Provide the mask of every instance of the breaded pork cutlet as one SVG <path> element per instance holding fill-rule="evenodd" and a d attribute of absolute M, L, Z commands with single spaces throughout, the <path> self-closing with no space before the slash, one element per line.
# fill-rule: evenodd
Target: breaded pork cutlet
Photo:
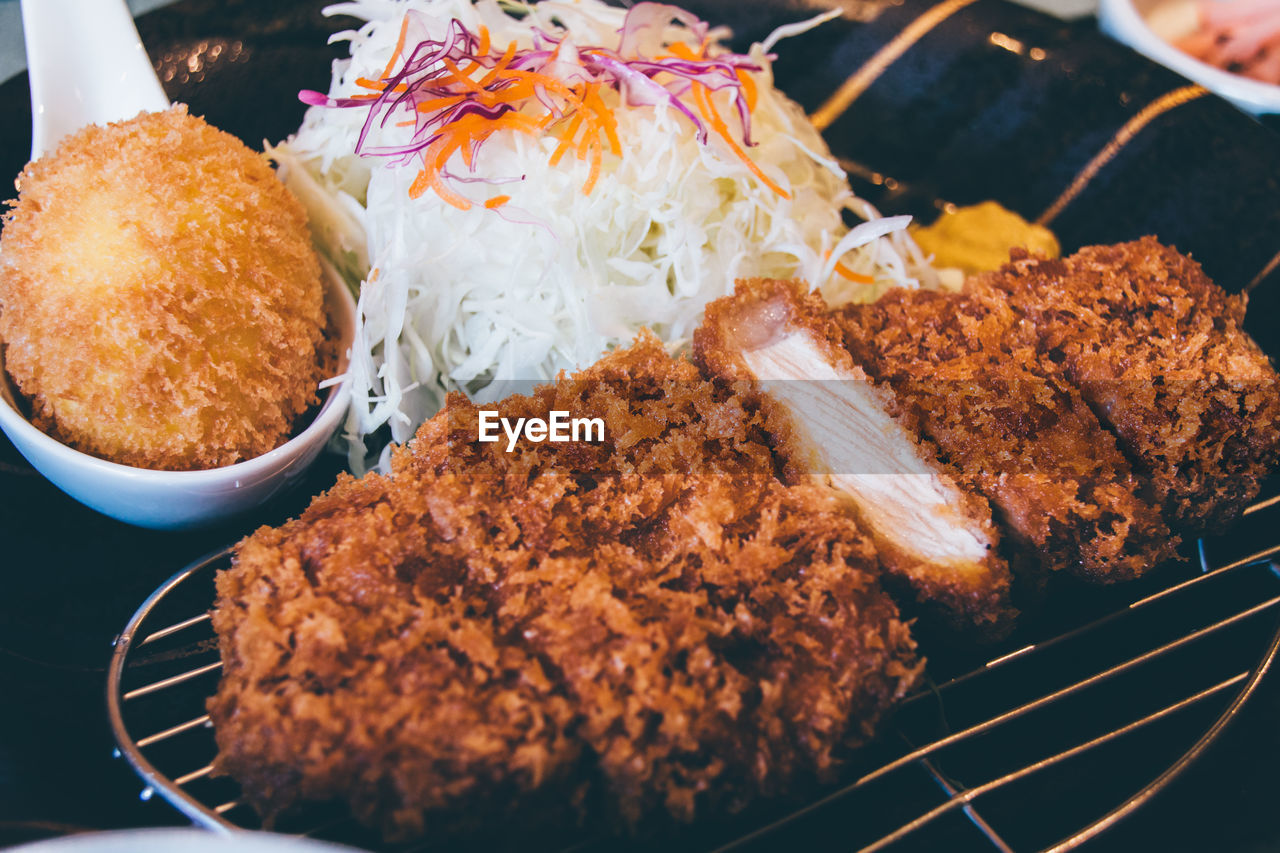
<path fill-rule="evenodd" d="M 280 757 L 271 774 L 274 796 L 291 801 L 315 792 L 351 799 L 328 762 L 340 762 L 349 779 L 383 778 L 385 795 L 362 814 L 368 822 L 401 830 L 431 827 L 422 810 L 444 801 L 471 816 L 491 809 L 499 782 L 517 799 L 566 790 L 564 772 L 583 761 L 595 812 L 632 822 L 664 814 L 682 820 L 831 777 L 845 746 L 867 737 L 882 714 L 915 683 L 921 669 L 907 627 L 880 586 L 875 551 L 856 525 L 823 490 L 780 483 L 758 414 L 647 336 L 578 376 L 493 405 L 502 418 L 543 417 L 557 410 L 604 421 L 603 442 L 478 443 L 479 411 L 458 394 L 393 457 L 391 475 L 344 482 L 283 530 L 263 529 L 240 546 L 236 567 L 222 578 L 216 623 L 230 665 L 213 707 L 223 752 L 218 766 L 253 783 L 257 756 Z M 284 651 L 319 612 L 325 621 L 334 674 L 354 667 L 357 704 L 346 682 L 314 682 L 309 664 Z M 275 697 L 302 695 L 348 731 L 340 737 L 296 739 L 291 706 Z M 441 693 L 411 712 L 399 710 L 400 677 Z M 432 730 L 393 731 L 402 714 L 442 717 L 441 703 L 458 716 Z M 428 635 L 396 633 L 422 621 L 443 631 Z M 239 706 L 255 708 L 251 729 L 234 718 Z M 321 760 L 311 744 L 352 754 Z M 375 743 L 384 732 L 399 750 Z M 261 636 L 244 635 L 246 619 Z"/>
<path fill-rule="evenodd" d="M 711 303 L 693 341 L 695 359 L 709 376 L 757 390 L 775 448 L 785 461 L 784 473 L 789 482 L 820 481 L 843 495 L 873 539 L 891 573 L 905 580 L 919 601 L 939 609 L 949 621 L 996 635 L 1011 623 L 1009 567 L 997 553 L 998 536 L 987 501 L 960 487 L 931 444 L 920 440 L 916 427 L 889 388 L 878 387 L 853 363 L 820 296 L 808 294 L 803 282 L 755 279 L 738 281 L 734 295 Z"/>
<path fill-rule="evenodd" d="M 442 537 L 427 508 L 428 497 L 381 476 L 347 477 L 314 501 L 302 517 L 279 528 L 262 528 L 237 547 L 233 568 L 218 574 L 213 624 L 219 639 L 224 672 L 208 707 L 219 749 L 214 772 L 235 777 L 248 801 L 268 820 L 304 802 L 345 802 L 356 817 L 391 840 L 419 837 L 425 832 L 471 832 L 481 825 L 474 806 L 486 801 L 494 811 L 487 819 L 513 820 L 531 814 L 531 799 L 544 808 L 574 800 L 581 746 L 571 732 L 575 710 L 535 656 L 496 635 L 486 602 L 465 587 L 466 555 Z"/>
<path fill-rule="evenodd" d="M 1174 554 L 1176 542 L 1110 433 L 1104 430 L 1077 390 L 1061 376 L 1059 368 L 1038 351 L 1035 332 L 1003 300 L 990 294 L 958 294 L 897 288 L 870 304 L 844 306 L 839 313 L 849 352 L 874 378 L 888 382 L 918 417 L 922 428 L 971 483 L 990 499 L 1012 540 L 1031 554 L 1015 564 L 1069 571 L 1094 581 L 1109 582 L 1130 579 Z"/>
<path fill-rule="evenodd" d="M 604 443 L 526 445 L 519 454 L 473 441 L 479 413 L 458 395 L 415 439 L 397 463 L 458 492 L 445 499 L 452 537 L 475 549 L 471 580 L 491 596 L 501 630 L 521 638 L 562 680 L 581 717 L 577 732 L 593 754 L 609 808 L 630 823 L 664 813 L 684 822 L 704 811 L 735 810 L 753 799 L 831 777 L 844 745 L 866 738 L 883 712 L 913 684 L 918 671 L 908 630 L 879 586 L 877 556 L 869 541 L 826 493 L 778 482 L 760 414 L 726 388 L 704 380 L 690 362 L 670 358 L 657 340 L 644 335 L 631 349 L 614 353 L 573 378 L 494 406 L 505 419 L 544 417 L 553 409 L 604 420 Z"/>
<path fill-rule="evenodd" d="M 1244 299 L 1228 295 L 1206 277 L 1198 263 L 1149 237 L 1134 242 L 1085 248 L 1065 259 L 1043 260 L 1016 254 L 1006 268 L 971 279 L 970 289 L 1003 297 L 1038 330 L 1040 350 L 1063 367 L 1101 419 L 1116 432 L 1121 446 L 1152 481 L 1167 518 L 1192 530 L 1217 528 L 1235 516 L 1258 494 L 1261 482 L 1280 454 L 1280 378 L 1262 351 L 1243 330 Z"/>

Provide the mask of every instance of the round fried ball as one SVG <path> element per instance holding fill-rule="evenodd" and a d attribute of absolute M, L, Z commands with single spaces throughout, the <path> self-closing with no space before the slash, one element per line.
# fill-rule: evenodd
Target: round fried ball
<path fill-rule="evenodd" d="M 67 139 L 55 153 L 26 166 L 0 238 L 0 332 L 8 374 L 31 403 L 34 424 L 80 451 L 132 466 L 178 470 L 218 467 L 260 455 L 286 441 L 302 414 L 316 401 L 325 323 L 321 272 L 308 235 L 305 213 L 262 156 L 178 106 L 103 127 L 88 127 Z"/>

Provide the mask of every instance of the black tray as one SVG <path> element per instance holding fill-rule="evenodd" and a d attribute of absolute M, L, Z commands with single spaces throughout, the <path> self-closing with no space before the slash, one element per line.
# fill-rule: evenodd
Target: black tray
<path fill-rule="evenodd" d="M 846 0 L 847 16 L 781 45 L 776 70 L 779 84 L 825 124 L 828 141 L 851 173 L 854 189 L 889 213 L 909 212 L 926 221 L 944 206 L 991 198 L 1055 228 L 1066 250 L 1152 233 L 1190 253 L 1229 291 L 1250 290 L 1249 328 L 1268 352 L 1280 352 L 1275 320 L 1280 289 L 1280 138 L 1267 127 L 1096 33 L 1092 21 L 1067 23 L 997 0 Z M 0 600 L 0 733 L 0 844 L 67 830 L 182 822 L 178 811 L 138 798 L 140 785 L 125 761 L 115 760 L 101 693 L 112 639 L 140 603 L 179 566 L 264 524 L 295 514 L 337 475 L 336 459 L 319 464 L 302 490 L 278 500 L 258 516 L 197 533 L 154 533 L 126 527 L 80 507 L 48 484 L 0 438 L 0 526 L 8 591 Z M 1272 766 L 1280 755 L 1277 679 L 1263 679 L 1248 706 L 1238 704 L 1272 649 L 1276 618 L 1266 612 L 1240 620 L 1171 673 L 1245 673 L 1188 714 L 1173 714 L 1097 763 L 1079 765 L 1070 784 L 1020 785 L 992 806 L 976 801 L 977 815 L 1015 849 L 1039 848 L 1078 832 L 1147 787 L 1210 737 L 1219 740 L 1179 783 L 1093 842 L 1094 846 L 1233 849 L 1280 845 L 1280 831 L 1268 817 L 1280 787 Z M 322 18 L 316 2 L 221 2 L 186 0 L 141 17 L 138 27 L 171 96 L 254 146 L 286 136 L 300 121 L 299 88 L 324 88 L 339 48 L 324 42 L 344 21 Z M 1205 544 L 1207 567 L 1241 566 L 1211 577 L 1189 600 L 1183 591 L 1159 602 L 1191 601 L 1158 625 L 1123 629 L 1126 642 L 1161 630 L 1176 638 L 1268 599 L 1275 525 L 1263 508 L 1223 540 Z M 865 842 L 870 817 L 902 816 L 902 802 L 930 805 L 984 779 L 939 758 L 930 771 L 867 802 L 842 798 L 756 841 L 764 847 L 819 842 L 848 847 Z M 992 657 L 1128 610 L 1131 602 L 1200 575 L 1195 561 L 1157 572 L 1146 585 L 1104 592 L 1065 590 L 1043 618 Z M 743 44 L 824 8 L 816 3 L 707 1 L 687 4 L 710 21 L 732 25 Z M 21 75 L 0 85 L 0 174 L 17 175 L 29 151 L 27 84 Z M 900 737 L 932 739 L 965 723 L 946 718 L 958 708 L 921 699 L 900 716 L 900 725 L 849 779 L 903 753 Z M 737 838 L 788 814 L 773 811 L 725 826 L 696 827 L 674 844 L 697 849 Z M 993 849 L 976 820 L 960 810 L 943 835 L 947 849 Z M 931 673 L 937 682 L 961 676 L 986 659 L 936 649 Z M 1006 665 L 1075 684 L 1067 662 L 1023 667 L 1029 656 Z M 1113 696 L 1109 707 L 1128 708 L 1148 691 L 1127 680 L 1128 698 Z M 822 109 L 855 76 L 848 109 Z M 1106 651 L 1110 640 L 1091 629 L 1080 635 Z M 1230 715 L 1242 721 L 1220 738 L 1217 724 Z M 993 689 L 976 692 L 979 702 L 1005 695 Z M 123 680 L 144 678 L 147 662 Z M 905 849 L 933 845 L 908 837 Z"/>

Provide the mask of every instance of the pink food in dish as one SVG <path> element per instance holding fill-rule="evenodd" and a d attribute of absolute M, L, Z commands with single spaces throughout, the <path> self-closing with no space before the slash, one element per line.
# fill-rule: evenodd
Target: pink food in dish
<path fill-rule="evenodd" d="M 1195 30 L 1175 41 L 1177 47 L 1197 59 L 1225 70 L 1267 83 L 1280 84 L 1280 3 L 1275 0 L 1200 0 L 1196 5 L 1198 24 Z"/>

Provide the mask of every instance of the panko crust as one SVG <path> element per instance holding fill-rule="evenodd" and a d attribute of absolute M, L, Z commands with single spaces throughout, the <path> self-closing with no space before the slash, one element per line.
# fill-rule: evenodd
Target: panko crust
<path fill-rule="evenodd" d="M 264 528 L 240 547 L 237 567 L 221 579 L 216 626 L 231 660 L 276 656 L 280 643 L 241 639 L 247 586 L 230 580 L 251 560 L 263 595 L 278 575 L 298 575 L 281 540 L 347 542 L 352 555 L 368 550 L 361 571 L 378 581 L 347 577 L 347 588 L 388 590 L 357 607 L 341 587 L 311 586 L 352 623 L 344 648 L 370 668 L 398 649 L 396 641 L 384 648 L 358 634 L 402 622 L 401 613 L 439 607 L 456 618 L 462 601 L 484 646 L 538 673 L 538 707 L 572 708 L 571 720 L 544 710 L 546 724 L 494 740 L 507 754 L 521 754 L 542 732 L 553 732 L 580 748 L 601 814 L 632 824 L 661 816 L 681 822 L 832 776 L 847 745 L 870 736 L 879 717 L 917 681 L 921 669 L 908 628 L 879 586 L 875 552 L 855 524 L 818 490 L 779 483 L 758 415 L 644 334 L 631 349 L 614 352 L 588 371 L 492 405 L 504 418 L 544 416 L 553 409 L 605 420 L 604 443 L 521 443 L 516 452 L 476 440 L 478 410 L 458 394 L 394 456 L 390 477 L 346 481 L 281 531 Z M 218 759 L 227 772 L 252 775 L 262 756 L 278 755 L 288 801 L 309 797 L 318 776 L 323 788 L 340 775 L 296 752 L 298 745 L 267 718 L 254 723 L 267 741 L 241 745 L 247 729 L 225 714 L 214 714 L 222 749 L 239 760 Z M 426 739 L 412 754 L 355 746 L 366 773 L 412 775 L 440 746 Z M 473 815 L 488 808 L 470 776 L 490 770 L 487 749 L 478 760 L 455 760 L 441 775 L 455 774 L 453 805 Z M 274 678 L 246 680 L 230 665 L 215 703 L 228 709 L 281 689 Z M 334 691 L 313 698 L 347 726 L 384 726 L 381 714 Z M 442 675 L 464 706 L 489 695 L 475 677 L 445 669 Z M 263 612 L 265 632 L 317 608 L 311 595 L 295 609 L 276 602 Z M 312 576 L 325 578 L 339 551 L 308 548 Z M 448 574 L 452 587 L 435 582 L 433 598 L 417 594 L 421 575 Z M 362 681 L 371 696 L 390 688 L 373 674 Z M 303 675 L 272 667 L 292 692 Z M 512 704 L 531 702 L 527 684 Z M 402 812 L 391 826 L 412 831 Z M 266 714 L 283 714 L 285 707 L 272 700 Z"/>
<path fill-rule="evenodd" d="M 706 374 L 728 384 L 763 413 L 770 440 L 783 463 L 783 477 L 790 484 L 810 481 L 814 469 L 796 415 L 761 389 L 743 359 L 743 347 L 764 344 L 770 332 L 758 328 L 763 307 L 765 322 L 809 334 L 822 356 L 844 374 L 867 383 L 867 390 L 918 444 L 941 480 L 956 486 L 962 474 L 942 457 L 935 445 L 921 432 L 919 412 L 903 404 L 889 386 L 877 386 L 853 360 L 843 344 L 843 328 L 820 294 L 809 291 L 804 281 L 755 278 L 737 281 L 734 295 L 711 302 L 693 339 L 694 360 Z M 966 566 L 939 565 L 878 536 L 875 545 L 882 563 L 910 597 L 948 625 L 984 639 L 995 640 L 1011 631 L 1017 614 L 1010 604 L 1011 577 L 1007 563 L 994 552 L 1001 538 L 986 500 L 968 489 L 959 488 L 956 523 L 975 527 L 993 547 L 987 560 Z"/>
<path fill-rule="evenodd" d="M 1149 476 L 1167 518 L 1192 531 L 1219 528 L 1238 515 L 1258 494 L 1263 479 L 1280 458 L 1280 378 L 1264 353 L 1242 328 L 1245 299 L 1229 295 L 1211 281 L 1195 261 L 1150 237 L 1133 242 L 1085 248 L 1062 260 L 1042 260 L 1016 253 L 1004 269 L 977 277 L 967 285 L 972 291 L 997 294 L 1037 328 L 1039 351 L 1060 364 L 1144 475 Z"/>
<path fill-rule="evenodd" d="M 1131 579 L 1174 554 L 1177 542 L 1149 499 L 1149 486 L 1135 475 L 1112 435 L 1104 430 L 1075 387 L 1062 377 L 1059 367 L 1038 351 L 1035 331 L 1005 301 L 994 296 L 897 289 L 871 304 L 845 306 L 840 313 L 849 352 L 878 379 L 888 382 L 915 413 L 926 434 L 963 473 L 964 481 L 990 498 L 1014 543 L 1033 552 L 1035 560 L 1015 560 L 1016 566 L 1065 570 L 1100 583 Z"/>
<path fill-rule="evenodd" d="M 487 602 L 465 587 L 465 553 L 441 537 L 430 515 L 430 496 L 373 473 L 359 480 L 344 476 L 332 490 L 316 499 L 302 517 L 279 528 L 262 528 L 238 545 L 232 568 L 218 574 L 213 626 L 219 637 L 224 673 L 208 707 L 219 749 L 214 773 L 235 777 L 248 801 L 270 822 L 301 803 L 338 801 L 389 840 L 421 837 L 427 831 L 475 831 L 483 826 L 473 808 L 478 801 L 491 803 L 491 818 L 528 819 L 531 804 L 551 805 L 536 792 L 554 790 L 562 818 L 579 796 L 573 777 L 582 749 L 570 732 L 574 714 L 565 695 L 530 654 L 497 636 Z"/>
<path fill-rule="evenodd" d="M 256 456 L 284 443 L 317 396 L 326 321 L 319 263 L 310 242 L 304 211 L 263 159 L 234 138 L 177 107 L 102 127 L 90 126 L 64 140 L 56 153 L 27 165 L 0 238 L 0 330 L 7 372 L 30 402 L 35 425 L 66 444 L 112 461 L 146 468 L 195 469 L 225 465 Z"/>
<path fill-rule="evenodd" d="M 737 279 L 733 294 L 713 301 L 705 307 L 703 322 L 695 332 L 692 344 L 695 361 L 708 376 L 751 384 L 756 381 L 743 360 L 743 350 L 766 345 L 779 329 L 791 332 L 807 332 L 822 356 L 833 365 L 859 379 L 867 378 L 860 367 L 854 364 L 843 346 L 842 330 L 819 292 L 810 290 L 806 282 L 798 279 L 757 278 Z"/>
<path fill-rule="evenodd" d="M 919 671 L 906 625 L 879 586 L 876 550 L 829 494 L 809 486 L 787 487 L 777 480 L 761 414 L 729 389 L 703 379 L 689 362 L 669 358 L 657 340 L 643 335 L 634 347 L 609 355 L 593 368 L 527 397 L 511 397 L 495 407 L 504 418 L 543 416 L 553 408 L 604 419 L 608 446 L 530 445 L 519 454 L 474 442 L 476 409 L 458 395 L 396 461 L 398 472 L 428 464 L 459 482 L 489 481 L 492 498 L 479 502 L 476 489 L 448 504 L 451 514 L 465 506 L 468 519 L 449 528 L 484 554 L 472 578 L 491 593 L 502 629 L 519 633 L 564 680 L 582 717 L 579 734 L 592 750 L 613 810 L 629 824 L 664 814 L 683 822 L 704 811 L 737 810 L 758 797 L 832 776 L 844 747 L 869 736 L 880 715 L 914 683 Z"/>

